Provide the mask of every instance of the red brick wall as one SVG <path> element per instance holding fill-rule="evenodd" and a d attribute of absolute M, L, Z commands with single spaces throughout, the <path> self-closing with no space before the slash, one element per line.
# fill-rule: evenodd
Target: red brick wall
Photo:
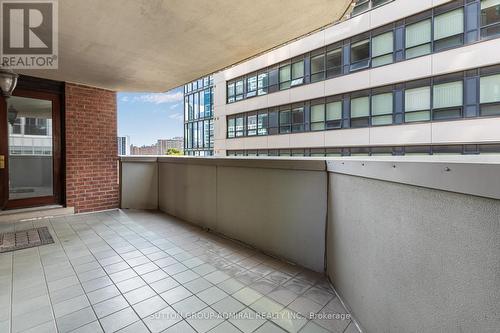
<path fill-rule="evenodd" d="M 87 212 L 115 208 L 119 207 L 119 187 L 117 181 L 117 121 L 116 92 L 74 84 L 67 83 L 65 91 L 66 185 L 66 203 L 68 207 L 74 207 L 76 212 Z"/>

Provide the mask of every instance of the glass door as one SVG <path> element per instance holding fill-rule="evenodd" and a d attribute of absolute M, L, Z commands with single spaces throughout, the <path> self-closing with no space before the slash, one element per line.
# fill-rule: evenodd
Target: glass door
<path fill-rule="evenodd" d="M 8 190 L 2 191 L 8 195 L 4 208 L 15 208 L 30 207 L 60 203 L 61 183 L 60 178 L 60 145 L 59 96 L 51 94 L 18 90 L 20 91 L 15 91 L 15 96 L 5 99 L 3 108 L 7 119 L 7 154 L 5 164 L 3 184 L 7 184 Z"/>

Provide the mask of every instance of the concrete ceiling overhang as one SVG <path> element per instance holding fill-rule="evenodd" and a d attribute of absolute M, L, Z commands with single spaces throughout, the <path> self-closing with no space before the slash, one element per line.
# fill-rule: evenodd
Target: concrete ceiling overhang
<path fill-rule="evenodd" d="M 136 0 L 59 0 L 59 70 L 25 70 L 20 73 L 39 77 L 82 84 L 119 91 L 165 91 L 221 69 L 327 25 L 341 18 L 351 1 L 346 0 Z"/>

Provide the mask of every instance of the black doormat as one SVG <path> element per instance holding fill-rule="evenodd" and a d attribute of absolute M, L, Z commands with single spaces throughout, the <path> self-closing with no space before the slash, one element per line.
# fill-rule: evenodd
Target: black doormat
<path fill-rule="evenodd" d="M 8 252 L 23 249 L 54 243 L 54 241 L 47 227 L 41 227 L 37 228 L 14 232 L 0 234 L 0 253 Z"/>

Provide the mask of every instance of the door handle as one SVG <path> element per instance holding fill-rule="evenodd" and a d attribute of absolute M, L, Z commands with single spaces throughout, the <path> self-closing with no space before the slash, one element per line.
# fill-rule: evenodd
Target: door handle
<path fill-rule="evenodd" d="M 5 167 L 5 157 L 4 155 L 0 155 L 0 169 L 4 169 Z"/>

